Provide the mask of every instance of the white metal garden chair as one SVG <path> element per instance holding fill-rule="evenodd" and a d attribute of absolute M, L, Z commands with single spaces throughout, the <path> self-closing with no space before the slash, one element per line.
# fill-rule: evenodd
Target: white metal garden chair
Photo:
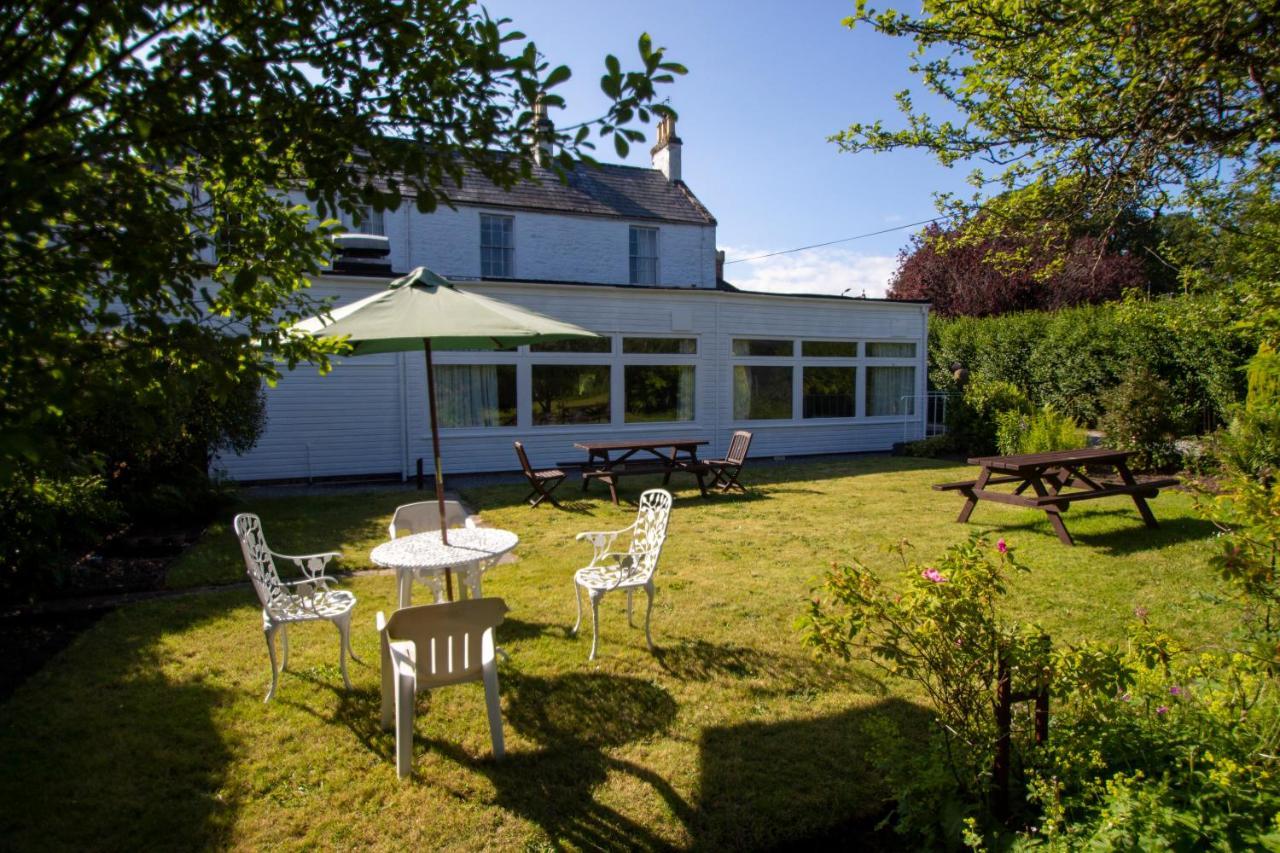
<path fill-rule="evenodd" d="M 470 600 L 402 608 L 392 613 L 388 620 L 381 611 L 376 615 L 381 641 L 381 722 L 384 730 L 394 728 L 396 735 L 396 765 L 399 778 L 411 775 L 412 764 L 415 698 L 419 691 L 471 681 L 483 681 L 493 750 L 496 759 L 505 755 L 495 654 L 494 629 L 503 622 L 508 608 L 501 598 L 478 598 Z"/>
<path fill-rule="evenodd" d="M 441 529 L 439 506 L 437 501 L 432 500 L 401 505 L 395 511 L 389 526 L 389 539 L 394 540 L 397 536 L 437 531 Z M 431 590 L 434 602 L 439 603 L 447 600 L 443 574 L 437 571 L 406 573 L 398 593 L 399 606 L 404 607 L 412 600 L 410 586 L 415 578 Z M 474 528 L 476 524 L 460 501 L 445 501 L 445 528 L 461 527 Z M 460 583 L 468 584 L 474 591 L 476 587 L 475 579 L 468 577 L 459 577 Z"/>
<path fill-rule="evenodd" d="M 653 577 L 666 536 L 673 495 L 662 489 L 651 489 L 641 493 L 636 521 L 632 525 L 617 531 L 579 533 L 575 539 L 590 541 L 595 551 L 589 565 L 575 572 L 574 582 L 577 617 L 572 632 L 577 634 L 582 618 L 581 593 L 585 590 L 589 596 L 592 610 L 593 636 L 589 660 L 595 660 L 598 643 L 598 604 L 606 593 L 615 590 L 626 590 L 628 624 L 632 625 L 632 597 L 635 589 L 644 589 L 648 598 L 645 625 L 646 638 L 649 650 L 653 651 L 650 622 L 654 593 Z M 630 533 L 630 543 L 625 551 L 615 550 L 615 543 L 621 535 Z"/>
<path fill-rule="evenodd" d="M 279 632 L 282 640 L 283 660 L 279 669 L 287 669 L 289 650 L 287 627 L 291 622 L 327 620 L 335 623 L 340 635 L 340 668 L 346 688 L 351 689 L 345 655 L 359 661 L 350 646 L 350 620 L 357 599 L 352 592 L 330 588 L 331 579 L 325 575 L 326 565 L 340 553 L 332 552 L 294 556 L 271 551 L 265 542 L 259 516 L 245 512 L 234 517 L 233 527 L 240 544 L 247 571 L 262 604 L 263 625 L 272 669 L 271 687 L 264 700 L 270 702 L 276 690 L 278 674 L 274 635 Z M 274 557 L 290 561 L 305 575 L 301 581 L 283 582 L 276 569 Z"/>

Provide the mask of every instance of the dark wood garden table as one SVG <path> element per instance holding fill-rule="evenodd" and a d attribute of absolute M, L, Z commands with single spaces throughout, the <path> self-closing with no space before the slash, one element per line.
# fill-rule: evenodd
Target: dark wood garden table
<path fill-rule="evenodd" d="M 574 447 L 587 451 L 588 457 L 582 468 L 583 490 L 586 491 L 591 480 L 596 479 L 608 484 L 614 505 L 618 503 L 617 480 L 620 476 L 659 473 L 664 473 L 664 486 L 673 472 L 681 471 L 693 474 L 697 478 L 702 495 L 707 496 L 705 477 L 708 469 L 697 458 L 697 448 L 710 442 L 705 440 L 673 439 L 654 440 L 620 440 L 575 443 Z M 639 460 L 633 458 L 638 454 L 644 454 Z"/>
<path fill-rule="evenodd" d="M 970 458 L 968 464 L 981 466 L 977 479 L 933 485 L 934 490 L 959 491 L 967 499 L 957 519 L 958 523 L 966 523 L 980 499 L 1044 511 L 1061 541 L 1070 546 L 1073 542 L 1061 516 L 1072 502 L 1125 495 L 1132 498 L 1147 527 L 1156 528 L 1158 524 L 1146 501 L 1157 496 L 1160 488 L 1178 485 L 1176 477 L 1139 482 L 1126 465 L 1130 452 L 1099 448 L 1029 454 Z M 1017 484 L 1012 493 L 995 491 L 989 487 L 1004 484 Z M 1099 474 L 1097 469 L 1110 469 L 1110 473 Z M 1034 495 L 1024 495 L 1030 489 Z"/>

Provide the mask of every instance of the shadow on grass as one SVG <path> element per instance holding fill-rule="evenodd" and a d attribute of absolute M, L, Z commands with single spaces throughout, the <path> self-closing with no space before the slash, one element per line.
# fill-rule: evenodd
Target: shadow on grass
<path fill-rule="evenodd" d="M 1121 556 L 1149 550 L 1156 550 L 1190 541 L 1204 540 L 1213 536 L 1217 529 L 1207 520 L 1188 517 L 1181 517 L 1168 521 L 1160 521 L 1157 529 L 1146 528 L 1134 510 L 1134 526 L 1129 529 L 1116 529 L 1098 534 L 1073 535 L 1077 542 L 1094 547 L 1103 548 L 1112 556 Z"/>
<path fill-rule="evenodd" d="M 436 740 L 418 744 L 483 775 L 495 786 L 495 804 L 539 826 L 551 849 L 655 850 L 672 848 L 680 839 L 661 836 L 597 794 L 606 783 L 637 801 L 655 796 L 700 849 L 761 849 L 794 845 L 900 847 L 891 831 L 875 829 L 890 807 L 878 775 L 865 758 L 869 750 L 866 721 L 878 716 L 891 716 L 903 731 L 926 727 L 930 718 L 919 706 L 899 700 L 878 700 L 866 707 L 811 718 L 706 729 L 699 740 L 700 780 L 694 802 L 685 798 L 670 782 L 647 767 L 612 754 L 613 749 L 660 735 L 674 723 L 678 707 L 668 691 L 642 679 L 589 672 L 543 679 L 511 670 L 502 674 L 506 725 L 538 744 L 538 749 L 512 752 L 502 761 L 478 761 L 455 744 Z M 734 650 L 709 653 L 704 649 L 667 657 L 700 661 L 688 667 L 690 675 L 711 677 L 722 671 L 761 671 L 762 663 Z"/>
<path fill-rule="evenodd" d="M 1146 527 L 1135 506 L 1122 504 L 1111 509 L 1090 508 L 1086 513 L 1064 513 L 1062 517 L 1076 544 L 1102 549 L 1112 556 L 1122 556 L 1174 546 L 1185 542 L 1205 540 L 1213 536 L 1216 530 L 1212 523 L 1203 519 L 1181 516 L 1168 520 L 1160 520 L 1158 505 L 1151 505 L 1160 526 L 1154 529 Z M 1056 538 L 1045 515 L 1040 514 L 1021 521 L 1005 523 L 975 517 L 974 523 L 990 530 L 993 535 L 1015 531 L 1032 531 Z M 1093 533 L 1083 529 L 1081 525 L 1100 519 L 1114 520 L 1117 526 L 1103 532 Z M 968 525 L 956 525 L 961 528 Z"/>
<path fill-rule="evenodd" d="M 626 774 L 652 789 L 684 825 L 694 817 L 688 803 L 662 778 L 645 767 L 610 756 L 606 750 L 660 734 L 674 722 L 676 702 L 664 689 L 641 679 L 595 673 L 578 673 L 549 678 L 529 676 L 513 670 L 502 673 L 501 682 L 506 704 L 505 723 L 540 746 L 537 750 L 509 753 L 503 761 L 476 761 L 455 744 L 429 740 L 425 746 L 488 777 L 496 791 L 496 804 L 540 826 L 554 849 L 566 847 L 601 850 L 670 849 L 671 842 L 596 798 L 595 791 L 613 774 Z"/>
<path fill-rule="evenodd" d="M 555 623 L 531 622 L 507 617 L 496 632 L 498 645 L 549 636 L 560 639 L 573 635 L 567 633 L 569 626 Z"/>
<path fill-rule="evenodd" d="M 906 849 L 892 831 L 875 828 L 891 808 L 891 802 L 867 756 L 871 749 L 866 724 L 876 717 L 891 717 L 904 732 L 931 726 L 929 714 L 919 706 L 897 699 L 884 699 L 864 707 L 812 718 L 741 724 L 704 730 L 699 743 L 700 783 L 691 829 L 697 849 L 759 849 L 812 847 L 850 849 Z"/>
<path fill-rule="evenodd" d="M 381 759 L 395 764 L 394 735 L 381 730 L 381 702 L 380 687 L 347 689 L 340 678 L 336 681 L 328 676 L 316 677 L 310 671 L 290 671 L 287 675 L 329 691 L 336 697 L 337 707 L 332 715 L 320 714 L 310 704 L 298 702 L 277 696 L 273 701 L 314 718 L 320 723 L 326 725 L 338 724 L 347 728 L 364 748 Z M 428 713 L 430 702 L 430 692 L 420 692 L 417 697 L 417 716 Z"/>
<path fill-rule="evenodd" d="M 757 695 L 795 695 L 816 693 L 833 687 L 837 681 L 845 686 L 854 681 L 861 692 L 881 696 L 886 690 L 884 684 L 870 675 L 848 668 L 837 669 L 802 656 L 779 655 L 740 645 L 714 643 L 698 639 L 656 649 L 654 655 L 667 674 L 680 680 L 704 682 L 725 677 L 763 681 L 769 687 L 752 690 Z"/>
<path fill-rule="evenodd" d="M 216 687 L 198 675 L 182 681 L 164 677 L 168 657 L 162 646 L 164 635 L 180 633 L 218 615 L 241 600 L 234 594 L 153 605 L 139 605 L 110 614 L 15 693 L 0 709 L 0 802 L 0 848 L 13 849 L 219 848 L 230 844 L 228 833 L 239 809 L 235 795 L 224 786 L 233 751 L 215 715 L 244 697 L 238 692 Z"/>

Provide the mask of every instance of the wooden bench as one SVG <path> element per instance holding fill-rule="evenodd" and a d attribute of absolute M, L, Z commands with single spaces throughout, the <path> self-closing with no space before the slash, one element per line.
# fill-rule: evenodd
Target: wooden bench
<path fill-rule="evenodd" d="M 978 483 L 977 479 L 938 484 L 931 486 L 935 490 L 942 491 L 971 489 Z M 988 485 L 994 485 L 1018 482 L 1022 482 L 1025 478 L 1017 476 L 1002 476 L 1000 477 L 991 477 L 987 482 Z"/>
<path fill-rule="evenodd" d="M 967 522 L 978 502 L 982 500 L 1044 511 L 1063 544 L 1073 544 L 1061 516 L 1074 502 L 1126 495 L 1132 499 L 1144 522 L 1151 529 L 1159 525 L 1145 500 L 1158 496 L 1160 489 L 1178 485 L 1180 481 L 1174 478 L 1153 479 L 1140 482 L 1127 467 L 1128 452 L 1101 448 L 1074 450 L 969 459 L 969 463 L 981 466 L 981 472 L 976 479 L 936 484 L 932 488 L 938 491 L 957 491 L 967 499 L 957 519 L 961 523 Z M 993 490 L 991 486 L 1017 484 L 1013 492 Z M 1098 476 L 1098 470 L 1111 468 L 1110 476 Z"/>
<path fill-rule="evenodd" d="M 1174 478 L 1168 478 L 1128 484 L 1110 481 L 1099 481 L 1100 489 L 1087 491 L 1062 493 L 1034 498 L 1036 505 L 1066 505 L 1076 501 L 1124 495 L 1135 495 L 1145 498 L 1153 498 L 1158 496 L 1159 489 L 1178 485 L 1180 481 Z"/>

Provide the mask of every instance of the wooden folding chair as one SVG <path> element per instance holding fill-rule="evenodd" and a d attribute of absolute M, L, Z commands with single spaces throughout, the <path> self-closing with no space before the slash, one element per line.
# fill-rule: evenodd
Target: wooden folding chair
<path fill-rule="evenodd" d="M 534 508 L 545 499 L 558 508 L 562 508 L 551 494 L 566 478 L 566 474 L 558 469 L 548 469 L 540 471 L 533 471 L 522 443 L 517 440 L 514 445 L 522 470 L 532 489 L 525 499 Z"/>
<path fill-rule="evenodd" d="M 722 459 L 704 460 L 703 464 L 707 467 L 715 478 L 712 487 L 727 492 L 734 488 L 746 494 L 746 488 L 740 483 L 738 478 L 745 465 L 752 437 L 752 432 L 739 430 L 734 433 L 727 456 Z"/>

